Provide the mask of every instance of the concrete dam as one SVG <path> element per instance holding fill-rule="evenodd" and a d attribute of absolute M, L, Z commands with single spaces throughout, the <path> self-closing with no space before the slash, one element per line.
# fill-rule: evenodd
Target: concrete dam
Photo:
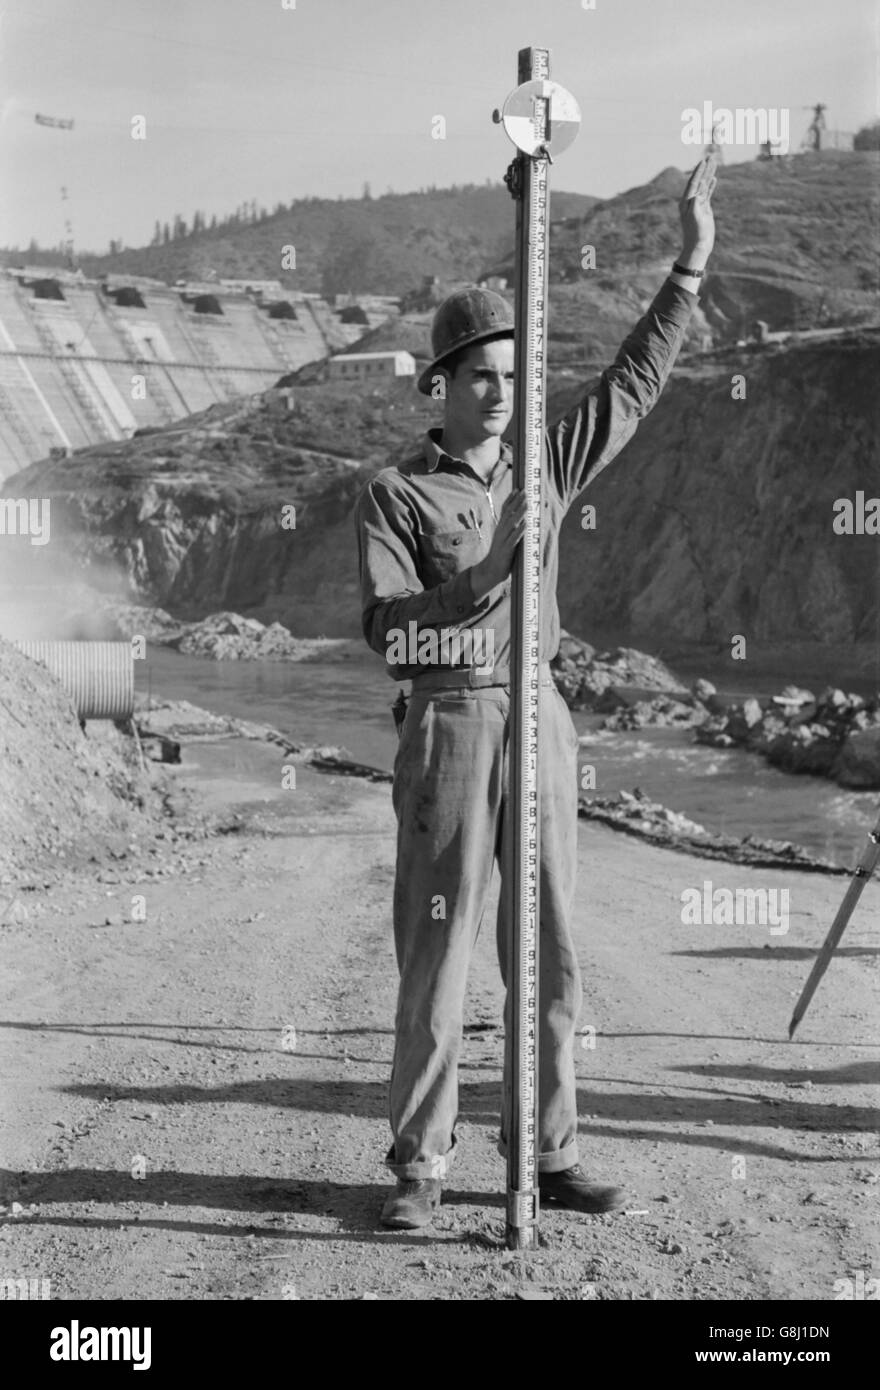
<path fill-rule="evenodd" d="M 222 401 L 263 391 L 285 373 L 322 358 L 364 330 L 344 323 L 320 296 L 290 291 L 274 281 L 181 283 L 172 286 L 142 277 L 109 274 L 99 281 L 87 279 L 81 272 L 34 267 L 0 271 L 0 480 L 47 456 L 60 456 L 89 445 L 128 438 L 140 429 L 163 426 Z"/>

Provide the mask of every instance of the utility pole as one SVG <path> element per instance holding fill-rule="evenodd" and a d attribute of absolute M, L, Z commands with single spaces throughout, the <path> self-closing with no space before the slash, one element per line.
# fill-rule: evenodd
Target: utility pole
<path fill-rule="evenodd" d="M 815 152 L 820 152 L 822 148 L 822 138 L 827 128 L 824 114 L 827 109 L 827 104 L 818 103 L 811 107 L 806 107 L 801 109 L 812 110 L 813 118 L 808 127 L 802 142 L 802 149 L 811 150 Z"/>

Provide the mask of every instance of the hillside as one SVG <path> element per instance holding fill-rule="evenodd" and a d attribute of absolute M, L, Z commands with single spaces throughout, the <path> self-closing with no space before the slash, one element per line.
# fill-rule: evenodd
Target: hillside
<path fill-rule="evenodd" d="M 406 378 L 363 400 L 345 382 L 296 391 L 294 410 L 287 410 L 283 393 L 269 392 L 233 405 L 217 405 L 181 423 L 126 442 L 83 449 L 67 460 L 36 463 L 5 481 L 5 496 L 51 496 L 52 545 L 44 548 L 13 541 L 7 543 L 7 589 L 14 579 L 16 622 L 21 624 L 24 587 L 32 588 L 33 619 L 45 636 L 86 634 L 88 614 L 79 614 L 71 625 L 63 616 L 64 602 L 52 599 L 60 563 L 88 568 L 90 579 L 113 594 L 146 599 L 189 619 L 224 608 L 279 617 L 299 635 L 357 631 L 350 618 L 355 592 L 352 572 L 350 507 L 364 478 L 420 433 L 436 417 L 436 405 L 419 396 Z M 295 506 L 295 529 L 281 529 L 281 508 Z M 58 613 L 57 630 L 47 632 L 42 614 Z M 69 574 L 64 574 L 63 593 L 71 589 Z M 0 569 L 0 620 L 4 608 Z"/>
<path fill-rule="evenodd" d="M 785 160 L 755 161 L 720 167 L 714 202 L 718 235 L 701 298 L 706 334 L 715 342 L 729 342 L 748 335 L 756 318 L 766 321 L 772 331 L 876 322 L 880 316 L 877 240 L 880 223 L 880 156 L 876 153 L 829 153 L 796 155 Z M 581 219 L 568 221 L 554 232 L 550 264 L 553 310 L 551 329 L 560 344 L 568 340 L 580 345 L 585 323 L 596 339 L 597 361 L 604 358 L 609 341 L 599 325 L 610 317 L 615 322 L 610 338 L 616 340 L 621 316 L 616 306 L 621 295 L 641 301 L 666 270 L 681 247 L 677 203 L 686 182 L 682 172 L 670 167 L 647 184 L 596 205 Z M 503 275 L 513 274 L 513 249 L 486 270 Z M 596 270 L 581 269 L 583 246 L 595 247 Z"/>
<path fill-rule="evenodd" d="M 751 335 L 756 319 L 777 330 L 866 324 L 880 320 L 880 281 L 876 251 L 880 211 L 880 154 L 827 152 L 721 167 L 715 200 L 719 236 L 688 343 L 694 350 L 731 343 Z M 496 273 L 513 282 L 514 206 L 505 186 L 496 184 L 354 200 L 303 199 L 257 223 L 200 234 L 110 257 L 82 257 L 87 274 L 134 273 L 163 279 L 275 277 L 295 290 L 410 296 L 432 276 L 443 286 Z M 685 182 L 685 172 L 668 167 L 647 184 L 604 201 L 554 190 L 552 197 L 550 352 L 553 364 L 580 372 L 604 366 L 663 278 L 680 246 L 677 201 Z M 371 331 L 358 346 L 363 350 L 403 346 L 421 356 L 428 352 L 430 313 L 425 309 Z M 296 270 L 280 269 L 280 247 L 295 247 Z M 595 247 L 596 268 L 585 270 L 580 263 L 585 246 Z M 3 253 L 0 264 L 22 259 Z"/>
<path fill-rule="evenodd" d="M 651 301 L 667 270 L 658 263 L 617 282 L 610 276 L 583 286 L 553 285 L 549 298 L 548 327 L 548 357 L 550 368 L 578 375 L 599 372 L 613 359 L 621 342 Z M 431 360 L 431 323 L 434 311 L 404 313 L 370 330 L 345 350 L 356 352 L 406 349 L 424 364 Z M 688 350 L 699 352 L 713 345 L 716 337 L 701 310 L 697 311 L 689 328 L 686 341 Z M 309 384 L 326 378 L 323 363 L 309 363 L 297 372 L 292 380 Z"/>
<path fill-rule="evenodd" d="M 878 554 L 875 536 L 838 537 L 831 530 L 831 504 L 837 497 L 877 493 L 877 327 L 864 326 L 762 347 L 731 345 L 753 316 L 775 328 L 803 328 L 805 320 L 877 325 L 879 314 L 871 247 L 877 197 L 878 156 L 832 154 L 723 169 L 718 194 L 719 244 L 685 351 L 662 400 L 616 466 L 599 478 L 589 497 L 600 515 L 596 532 L 583 532 L 574 514 L 564 530 L 560 580 L 562 622 L 578 633 L 652 647 L 703 642 L 722 650 L 735 632 L 771 647 L 785 642 L 862 644 L 877 651 Z M 322 368 L 310 365 L 296 376 L 292 409 L 279 391 L 216 407 L 148 435 L 34 465 L 6 481 L 5 495 L 52 497 L 53 546 L 25 548 L 21 559 L 39 589 L 41 566 L 51 580 L 63 555 L 121 583 L 128 594 L 193 619 L 224 608 L 282 623 L 299 636 L 358 635 L 359 616 L 351 506 L 363 479 L 410 445 L 441 412 L 405 379 L 367 389 L 322 380 Z M 579 225 L 556 224 L 553 241 L 549 389 L 551 415 L 558 414 L 593 373 L 606 364 L 660 284 L 676 245 L 676 196 L 684 177 L 673 169 L 646 186 L 591 210 Z M 402 346 L 427 356 L 430 313 L 410 313 L 363 336 L 363 348 Z M 596 273 L 579 271 L 578 248 L 592 239 L 600 255 Z M 732 400 L 731 377 L 740 372 L 747 380 L 747 399 Z M 281 528 L 281 507 L 296 506 L 296 530 Z M 491 200 L 498 189 L 466 195 Z"/>
<path fill-rule="evenodd" d="M 876 152 L 848 153 L 829 151 L 769 161 L 750 161 L 718 167 L 718 184 L 713 199 L 719 232 L 712 261 L 713 274 L 772 275 L 798 283 L 824 283 L 831 292 L 878 290 L 876 237 L 880 207 L 880 156 Z M 585 242 L 597 246 L 597 271 L 619 272 L 648 261 L 663 259 L 679 250 L 680 240 L 677 204 L 685 183 L 680 170 L 668 167 L 648 183 L 594 206 L 576 223 L 571 221 L 554 236 L 551 279 L 565 283 L 582 278 L 581 247 Z M 510 258 L 492 269 L 512 265 Z"/>
<path fill-rule="evenodd" d="M 751 337 L 758 319 L 773 331 L 852 326 L 880 322 L 880 280 L 876 250 L 880 212 L 880 155 L 826 153 L 769 162 L 758 161 L 721 168 L 715 198 L 718 240 L 687 341 L 690 350 L 701 351 Z M 648 184 L 593 206 L 584 216 L 560 218 L 555 194 L 550 267 L 549 356 L 554 367 L 582 372 L 602 370 L 653 295 L 681 247 L 677 203 L 685 184 L 685 173 L 667 168 Z M 430 312 L 390 321 L 365 335 L 353 351 L 405 347 L 419 356 L 428 357 Z M 512 228 L 502 257 L 483 266 L 483 272 L 514 279 Z M 596 270 L 581 269 L 584 246 L 596 248 Z"/>
<path fill-rule="evenodd" d="M 563 529 L 559 590 L 563 626 L 591 637 L 657 649 L 702 643 L 725 649 L 736 632 L 768 650 L 784 642 L 862 644 L 866 653 L 879 650 L 880 568 L 876 536 L 833 534 L 832 505 L 837 497 L 877 493 L 879 329 L 834 338 L 716 355 L 678 367 L 661 401 L 616 464 L 602 475 L 586 496 L 597 509 L 597 528 L 583 531 L 577 506 Z M 359 612 L 352 504 L 363 479 L 405 449 L 438 417 L 438 408 L 403 381 L 357 397 L 342 383 L 298 387 L 292 412 L 273 391 L 235 407 L 219 405 L 181 425 L 120 445 L 88 449 L 67 460 L 36 464 L 6 482 L 6 496 L 51 496 L 53 545 L 25 549 L 37 584 L 41 565 L 54 574 L 64 553 L 123 575 L 131 595 L 192 619 L 224 608 L 282 623 L 298 635 L 358 636 Z M 557 411 L 575 394 L 570 379 L 554 375 L 551 396 Z M 746 376 L 747 400 L 731 400 L 731 376 Z M 282 506 L 296 506 L 296 530 L 282 529 Z"/>
<path fill-rule="evenodd" d="M 507 187 L 500 183 L 358 199 L 299 198 L 287 209 L 243 226 L 202 232 L 161 245 L 128 250 L 114 256 L 82 255 L 80 261 L 86 275 L 123 272 L 154 277 L 172 284 L 177 278 L 202 280 L 212 272 L 220 278 L 278 278 L 293 289 L 333 294 L 350 292 L 396 295 L 420 285 L 426 276 L 437 276 L 441 281 L 477 278 L 486 264 L 501 257 L 510 243 L 515 212 Z M 577 217 L 598 201 L 590 196 L 560 192 L 554 194 L 554 217 Z M 285 246 L 295 247 L 296 270 L 282 270 L 281 255 Z M 15 264 L 22 256 L 8 252 L 0 254 L 0 264 Z M 27 253 L 30 264 L 39 258 Z"/>

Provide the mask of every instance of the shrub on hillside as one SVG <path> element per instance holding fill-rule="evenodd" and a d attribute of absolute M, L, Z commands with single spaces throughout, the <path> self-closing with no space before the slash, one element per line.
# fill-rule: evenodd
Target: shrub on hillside
<path fill-rule="evenodd" d="M 859 130 L 854 137 L 853 146 L 855 150 L 880 150 L 880 120 L 875 120 Z"/>

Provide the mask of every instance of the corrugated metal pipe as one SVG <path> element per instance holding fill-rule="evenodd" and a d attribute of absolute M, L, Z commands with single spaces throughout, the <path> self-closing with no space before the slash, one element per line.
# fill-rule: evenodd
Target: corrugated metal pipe
<path fill-rule="evenodd" d="M 25 656 L 43 662 L 58 682 L 71 696 L 80 720 L 97 719 L 127 720 L 132 717 L 134 709 L 134 659 L 130 641 L 20 641 L 15 644 Z"/>

